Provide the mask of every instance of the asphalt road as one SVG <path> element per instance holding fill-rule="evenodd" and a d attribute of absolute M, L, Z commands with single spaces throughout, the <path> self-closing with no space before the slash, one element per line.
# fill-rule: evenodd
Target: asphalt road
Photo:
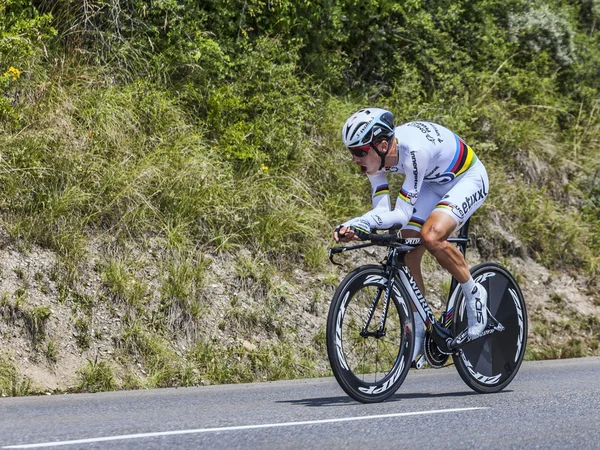
<path fill-rule="evenodd" d="M 486 395 L 476 394 L 465 385 L 453 367 L 436 370 L 411 371 L 402 387 L 390 400 L 379 404 L 363 405 L 348 398 L 333 378 L 191 388 L 0 399 L 0 448 L 129 449 L 318 449 L 481 448 L 600 449 L 600 358 L 578 359 L 524 363 L 514 381 L 502 393 Z"/>

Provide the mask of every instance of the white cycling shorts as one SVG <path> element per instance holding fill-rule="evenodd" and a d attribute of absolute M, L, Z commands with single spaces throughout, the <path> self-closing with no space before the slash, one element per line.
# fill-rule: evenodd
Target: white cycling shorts
<path fill-rule="evenodd" d="M 459 229 L 464 223 L 483 203 L 487 197 L 489 189 L 489 182 L 486 170 L 479 159 L 475 164 L 459 177 L 448 183 L 442 184 L 424 182 L 418 195 L 411 218 L 408 224 L 402 229 L 420 231 L 425 221 L 433 211 L 441 211 L 448 214 L 456 220 L 457 224 L 455 230 Z"/>

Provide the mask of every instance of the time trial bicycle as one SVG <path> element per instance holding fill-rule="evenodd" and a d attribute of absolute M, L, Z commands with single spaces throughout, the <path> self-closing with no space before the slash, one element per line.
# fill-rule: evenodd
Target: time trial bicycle
<path fill-rule="evenodd" d="M 415 333 L 412 305 L 424 321 L 426 328 L 424 351 L 426 361 L 434 368 L 444 367 L 451 355 L 459 375 L 468 386 L 479 393 L 495 393 L 505 388 L 517 374 L 525 353 L 528 327 L 526 307 L 521 290 L 513 275 L 504 266 L 491 262 L 480 263 L 471 269 L 473 279 L 487 290 L 488 325 L 474 340 L 469 337 L 465 299 L 460 286 L 453 277 L 445 310 L 438 321 L 405 264 L 405 255 L 422 243 L 418 238 L 401 239 L 397 233 L 385 234 L 372 233 L 368 242 L 348 246 L 332 247 L 329 251 L 330 260 L 335 264 L 334 255 L 340 253 L 372 246 L 387 246 L 387 256 L 381 264 L 371 264 L 360 266 L 349 273 L 336 289 L 330 306 L 326 328 L 327 351 L 332 370 L 339 384 L 348 395 L 359 402 L 370 403 L 384 401 L 395 393 L 405 379 L 411 367 Z M 468 240 L 468 220 L 463 226 L 458 237 L 449 239 L 465 255 Z"/>

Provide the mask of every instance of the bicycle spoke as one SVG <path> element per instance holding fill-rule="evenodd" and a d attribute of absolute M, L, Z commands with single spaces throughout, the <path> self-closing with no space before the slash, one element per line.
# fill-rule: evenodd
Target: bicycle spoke
<path fill-rule="evenodd" d="M 383 345 L 391 360 L 393 360 L 394 359 L 396 355 L 393 355 L 391 351 L 389 349 L 387 345 Z M 399 348 L 399 345 L 393 347 L 397 348 L 395 349 Z M 385 340 L 384 343 L 385 344 Z"/>

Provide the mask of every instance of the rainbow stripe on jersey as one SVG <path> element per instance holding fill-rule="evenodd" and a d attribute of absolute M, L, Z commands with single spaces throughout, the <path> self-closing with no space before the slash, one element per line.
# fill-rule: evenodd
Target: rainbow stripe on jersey
<path fill-rule="evenodd" d="M 473 166 L 478 159 L 473 150 L 461 139 L 455 134 L 454 135 L 457 146 L 456 152 L 452 161 L 449 166 L 445 171 L 445 173 L 452 173 L 456 177 L 457 177 L 466 171 L 472 166 Z"/>

